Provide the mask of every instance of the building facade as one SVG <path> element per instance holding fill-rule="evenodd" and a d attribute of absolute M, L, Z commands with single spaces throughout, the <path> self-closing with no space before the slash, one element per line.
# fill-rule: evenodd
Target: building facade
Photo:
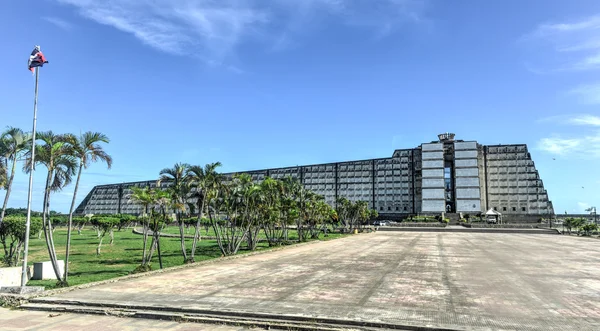
<path fill-rule="evenodd" d="M 399 218 L 417 214 L 462 213 L 477 214 L 493 208 L 503 214 L 533 218 L 554 214 L 553 207 L 525 144 L 513 145 L 481 145 L 474 141 L 455 140 L 452 133 L 439 134 L 437 141 L 422 144 L 415 148 L 395 150 L 391 157 L 365 160 L 247 171 L 256 182 L 268 177 L 279 179 L 290 176 L 300 181 L 305 188 L 324 196 L 327 203 L 334 206 L 337 198 L 344 197 L 352 201 L 366 201 L 384 217 Z M 122 213 L 139 214 L 142 208 L 127 199 L 132 187 L 156 186 L 156 180 L 95 186 L 75 211 L 79 214 L 107 214 Z M 225 177 L 230 178 L 236 173 L 227 173 Z M 164 188 L 170 183 L 161 183 Z"/>

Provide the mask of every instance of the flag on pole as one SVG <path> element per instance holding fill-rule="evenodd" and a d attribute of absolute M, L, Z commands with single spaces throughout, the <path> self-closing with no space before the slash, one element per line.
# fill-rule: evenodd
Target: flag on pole
<path fill-rule="evenodd" d="M 40 49 L 40 46 L 35 46 L 34 50 L 32 52 L 28 61 L 28 69 L 32 72 L 33 72 L 35 67 L 43 67 L 43 64 L 48 63 L 48 62 L 43 54 Z"/>

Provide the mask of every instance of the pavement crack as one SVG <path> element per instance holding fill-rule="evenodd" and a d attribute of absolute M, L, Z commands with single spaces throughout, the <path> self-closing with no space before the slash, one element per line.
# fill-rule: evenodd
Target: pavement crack
<path fill-rule="evenodd" d="M 424 234 L 420 234 L 410 241 L 410 242 L 402 251 L 394 261 L 394 263 L 390 263 L 387 267 L 382 270 L 378 279 L 374 281 L 368 292 L 362 297 L 357 306 L 364 306 L 374 293 L 380 288 L 384 281 L 387 275 L 398 268 L 406 258 L 408 254 L 412 251 L 423 235 Z"/>
<path fill-rule="evenodd" d="M 449 265 L 447 256 L 445 252 L 445 248 L 444 246 L 442 234 L 437 234 L 437 246 L 440 256 L 442 260 L 442 281 L 444 286 L 449 290 L 450 294 L 448 297 L 448 302 L 449 308 L 453 314 L 456 312 L 454 300 L 454 296 L 459 296 L 457 289 L 451 282 L 448 270 L 449 270 Z"/>

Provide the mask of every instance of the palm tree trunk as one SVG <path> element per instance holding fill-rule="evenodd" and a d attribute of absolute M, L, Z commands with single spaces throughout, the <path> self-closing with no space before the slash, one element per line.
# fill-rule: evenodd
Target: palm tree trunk
<path fill-rule="evenodd" d="M 4 218 L 7 205 L 11 191 L 12 185 L 14 179 L 16 166 L 16 154 L 15 156 L 12 165 L 11 174 L 9 180 L 7 184 L 6 192 L 3 204 L 3 207 L 0 216 L 0 224 L 2 224 Z"/>
<path fill-rule="evenodd" d="M 190 259 L 191 262 L 195 262 L 194 258 L 196 249 L 197 247 L 197 242 L 201 240 L 200 235 L 201 237 L 200 228 L 201 220 L 203 216 L 203 202 L 200 208 L 198 219 L 195 228 L 195 233 L 192 245 L 192 247 Z"/>
<path fill-rule="evenodd" d="M 142 266 L 145 266 L 147 262 L 146 257 L 147 244 L 148 230 L 149 221 L 147 222 L 143 220 L 142 219 L 143 225 L 143 253 Z M 147 218 L 148 216 L 148 206 L 146 206 L 146 209 L 145 207 Z"/>
<path fill-rule="evenodd" d="M 43 209 L 42 214 L 45 239 L 49 255 L 54 271 L 58 281 L 61 282 L 61 276 L 57 261 L 54 245 L 52 231 L 52 227 L 51 222 L 49 218 L 49 208 L 50 188 L 50 184 L 52 173 L 49 169 L 47 177 L 44 197 L 43 202 Z"/>
<path fill-rule="evenodd" d="M 176 217 L 179 223 L 180 234 L 181 248 L 184 261 L 185 264 L 187 261 L 187 254 L 185 246 L 185 235 L 183 225 L 183 221 L 181 220 L 181 216 L 179 212 L 177 212 L 176 215 Z"/>
<path fill-rule="evenodd" d="M 147 259 L 148 262 L 150 263 L 152 259 L 154 252 L 156 248 L 156 233 L 153 233 L 152 238 L 152 239 L 149 252 Z"/>
<path fill-rule="evenodd" d="M 69 257 L 70 251 L 70 247 L 72 228 L 72 223 L 73 215 L 76 199 L 81 174 L 83 167 L 83 160 L 81 160 L 73 195 L 72 202 L 70 208 L 68 223 L 67 234 L 67 239 L 65 255 L 64 275 L 63 276 L 64 283 L 66 284 L 68 280 Z"/>
<path fill-rule="evenodd" d="M 156 239 L 157 247 L 157 252 L 159 261 L 159 265 L 160 269 L 163 269 L 162 256 L 160 246 L 160 235 L 157 235 Z"/>
<path fill-rule="evenodd" d="M 103 235 L 100 239 L 99 244 L 97 247 L 96 252 L 97 256 L 99 256 L 101 252 L 101 247 L 103 239 L 104 236 Z"/>

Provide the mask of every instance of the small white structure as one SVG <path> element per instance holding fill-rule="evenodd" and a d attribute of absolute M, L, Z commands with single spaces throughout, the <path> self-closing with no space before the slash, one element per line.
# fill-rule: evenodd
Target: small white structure
<path fill-rule="evenodd" d="M 485 213 L 486 221 L 488 223 L 495 223 L 502 224 L 502 215 L 500 212 L 496 211 L 492 208 Z"/>
<path fill-rule="evenodd" d="M 21 284 L 22 271 L 22 267 L 14 267 L 0 268 L 0 287 L 7 287 L 20 286 Z M 31 276 L 31 266 L 28 271 L 28 278 L 32 277 Z"/>
<path fill-rule="evenodd" d="M 45 261 L 43 262 L 38 262 L 34 263 L 33 268 L 33 276 L 30 278 L 33 280 L 37 280 L 56 279 L 56 277 L 51 261 Z M 64 260 L 57 260 L 60 274 L 64 274 Z"/>

